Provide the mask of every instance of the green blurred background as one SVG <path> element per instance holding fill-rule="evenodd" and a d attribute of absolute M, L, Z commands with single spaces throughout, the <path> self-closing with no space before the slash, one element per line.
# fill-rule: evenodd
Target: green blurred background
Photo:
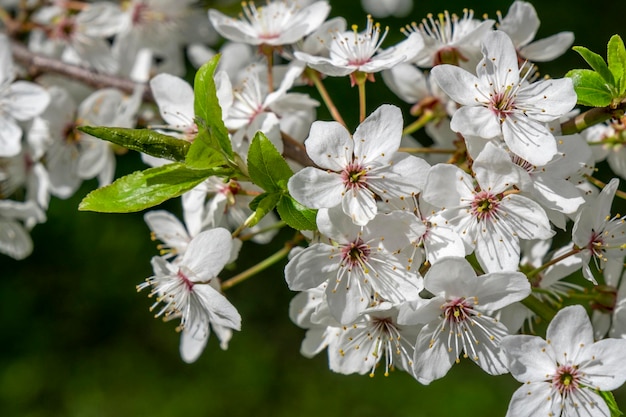
<path fill-rule="evenodd" d="M 152 274 L 149 258 L 157 253 L 141 214 L 113 215 L 77 212 L 79 200 L 97 185 L 91 180 L 71 200 L 52 200 L 47 222 L 33 229 L 34 253 L 22 263 L 0 256 L 0 417 L 65 416 L 69 417 L 184 416 L 354 416 L 423 417 L 456 416 L 504 416 L 511 394 L 520 385 L 508 375 L 491 378 L 467 360 L 454 367 L 447 377 L 424 387 L 399 371 L 385 378 L 380 371 L 375 377 L 335 375 L 328 370 L 325 352 L 312 360 L 300 356 L 299 348 L 304 332 L 291 323 L 287 314 L 291 296 L 282 276 L 283 262 L 228 292 L 228 296 L 243 316 L 243 331 L 235 334 L 227 351 L 221 351 L 213 338 L 196 364 L 183 364 L 178 353 L 178 337 L 173 324 L 154 320 L 148 310 L 151 301 L 144 294 L 135 292 L 135 285 Z M 622 1 L 608 6 L 560 0 L 547 2 L 533 2 L 542 21 L 538 39 L 563 30 L 575 31 L 577 45 L 583 45 L 603 55 L 608 37 L 623 30 L 626 7 Z M 381 20 L 392 28 L 386 46 L 403 38 L 398 30 L 403 24 L 421 20 L 428 12 L 437 13 L 445 9 L 461 14 L 464 7 L 474 8 L 478 17 L 484 13 L 494 18 L 496 9 L 505 13 L 511 2 L 483 1 L 472 4 L 449 1 L 420 1 L 408 18 Z M 357 92 L 348 88 L 346 79 L 327 80 L 330 89 L 344 112 L 353 128 L 356 124 Z M 358 1 L 331 1 L 333 16 L 340 15 L 363 27 L 366 19 Z M 540 66 L 541 71 L 560 78 L 569 68 L 584 67 L 582 60 L 571 51 L 555 63 Z M 388 94 L 379 76 L 376 83 L 368 87 L 368 106 L 370 111 L 383 102 L 402 103 Z M 251 244 L 245 248 L 238 265 L 241 271 L 277 249 Z M 118 176 L 142 168 L 138 156 L 130 154 L 119 159 Z M 626 408 L 626 389 L 617 392 L 618 403 Z M 164 207 L 179 214 L 179 202 L 168 202 Z M 330 119 L 321 109 L 320 119 Z"/>

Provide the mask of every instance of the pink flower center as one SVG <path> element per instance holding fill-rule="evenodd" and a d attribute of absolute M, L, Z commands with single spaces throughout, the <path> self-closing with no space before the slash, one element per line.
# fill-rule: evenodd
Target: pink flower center
<path fill-rule="evenodd" d="M 360 164 L 353 161 L 342 171 L 341 176 L 346 189 L 362 188 L 366 188 L 367 184 L 367 169 Z"/>
<path fill-rule="evenodd" d="M 365 265 L 367 261 L 371 251 L 370 246 L 363 242 L 359 237 L 357 240 L 347 245 L 344 245 L 341 249 L 342 258 L 347 264 L 351 268 L 355 266 L 360 266 L 366 269 Z"/>
<path fill-rule="evenodd" d="M 183 282 L 188 290 L 191 291 L 195 283 L 188 278 L 182 271 L 180 268 L 177 273 L 178 278 Z"/>
<path fill-rule="evenodd" d="M 466 298 L 462 297 L 449 301 L 442 306 L 444 313 L 445 321 L 456 324 L 463 322 L 470 319 L 473 314 L 473 308 L 470 302 Z"/>
<path fill-rule="evenodd" d="M 553 377 L 552 382 L 554 385 L 562 395 L 568 395 L 573 393 L 578 389 L 581 375 L 580 374 L 577 367 L 572 365 L 562 365 L 558 367 L 557 371 Z"/>
<path fill-rule="evenodd" d="M 515 95 L 511 94 L 510 95 L 511 89 L 507 89 L 503 92 L 499 92 L 491 95 L 489 104 L 488 108 L 497 115 L 502 123 L 510 113 L 512 113 L 515 108 Z"/>
<path fill-rule="evenodd" d="M 490 219 L 497 214 L 500 200 L 497 196 L 490 193 L 486 191 L 482 191 L 474 195 L 474 199 L 471 204 L 471 211 L 472 215 L 478 219 L 478 221 L 486 220 Z"/>

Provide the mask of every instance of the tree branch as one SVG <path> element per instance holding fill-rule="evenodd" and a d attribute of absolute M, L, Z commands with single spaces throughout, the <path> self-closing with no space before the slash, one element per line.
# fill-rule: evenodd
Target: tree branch
<path fill-rule="evenodd" d="M 29 75 L 33 78 L 45 73 L 52 73 L 64 76 L 83 83 L 96 89 L 105 88 L 116 88 L 127 93 L 132 93 L 137 84 L 131 80 L 113 75 L 94 72 L 86 68 L 66 63 L 56 59 L 47 57 L 33 53 L 28 48 L 18 41 L 12 40 L 11 47 L 14 60 L 25 67 Z M 293 160 L 305 166 L 316 166 L 313 162 L 307 155 L 303 144 L 281 131 L 281 135 L 284 143 L 284 156 Z M 155 102 L 150 87 L 146 86 L 142 96 L 144 100 L 150 102 Z"/>
<path fill-rule="evenodd" d="M 12 40 L 11 47 L 14 60 L 24 66 L 31 77 L 35 78 L 43 73 L 52 73 L 62 75 L 85 84 L 96 89 L 109 87 L 116 88 L 127 93 L 132 93 L 137 84 L 131 80 L 108 74 L 98 73 L 86 68 L 62 62 L 56 59 L 47 57 L 33 53 L 25 46 L 22 43 Z M 143 95 L 143 99 L 150 102 L 155 102 L 150 89 L 146 85 Z"/>

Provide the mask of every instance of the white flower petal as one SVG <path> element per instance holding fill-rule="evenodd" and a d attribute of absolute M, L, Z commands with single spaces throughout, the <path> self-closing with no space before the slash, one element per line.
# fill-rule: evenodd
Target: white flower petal
<path fill-rule="evenodd" d="M 24 121 L 39 115 L 46 109 L 50 101 L 50 96 L 47 91 L 38 85 L 30 82 L 22 81 L 18 81 L 11 84 L 3 101 L 4 107 L 3 111 L 5 111 L 17 120 Z"/>
<path fill-rule="evenodd" d="M 472 107 L 466 106 L 457 110 L 454 114 L 451 120 L 450 127 L 453 131 L 458 132 L 464 135 L 477 136 L 486 139 L 496 138 L 502 134 L 502 129 L 497 115 L 487 108 L 482 106 L 476 106 Z"/>
<path fill-rule="evenodd" d="M 232 240 L 230 232 L 223 228 L 216 228 L 202 232 L 193 238 L 189 244 L 187 250 L 184 254 L 181 263 L 191 270 L 195 275 L 188 277 L 191 281 L 198 282 L 206 281 L 215 278 L 219 274 L 230 258 L 232 244 Z"/>
<path fill-rule="evenodd" d="M 312 208 L 329 208 L 337 206 L 341 203 L 345 187 L 340 175 L 336 173 L 322 170 L 312 167 L 306 167 L 293 175 L 288 182 L 288 188 L 292 197 L 305 206 Z"/>
<path fill-rule="evenodd" d="M 285 267 L 285 279 L 289 287 L 293 291 L 301 291 L 311 289 L 317 287 L 331 277 L 336 276 L 336 272 L 339 266 L 340 260 L 333 261 L 332 258 L 336 256 L 341 256 L 328 245 L 322 244 L 313 244 L 299 253 L 290 260 Z"/>
<path fill-rule="evenodd" d="M 33 246 L 32 240 L 29 234 L 22 225 L 17 222 L 0 219 L 0 252 L 17 260 L 21 260 L 32 254 Z"/>
<path fill-rule="evenodd" d="M 0 113 L 0 126 L 3 126 L 0 130 L 0 157 L 10 157 L 18 155 L 22 148 L 21 144 L 22 140 L 22 128 L 11 118 L 4 114 Z"/>
<path fill-rule="evenodd" d="M 192 88 L 187 82 L 180 78 L 169 74 L 161 73 L 150 80 L 150 86 L 162 117 L 165 122 L 172 126 L 184 128 L 191 125 L 194 120 L 194 93 Z"/>
<path fill-rule="evenodd" d="M 398 107 L 391 105 L 382 105 L 367 117 L 357 128 L 353 135 L 354 145 L 354 154 L 355 160 L 366 165 L 369 161 L 374 160 L 383 162 L 391 158 L 399 148 L 402 135 L 403 120 L 401 111 Z"/>
<path fill-rule="evenodd" d="M 376 216 L 378 209 L 374 195 L 370 190 L 356 188 L 352 190 L 346 190 L 341 202 L 344 213 L 351 218 L 356 225 L 365 225 Z"/>
<path fill-rule="evenodd" d="M 558 312 L 552 320 L 548 327 L 546 334 L 546 340 L 550 342 L 553 348 L 557 361 L 565 363 L 569 361 L 577 364 L 579 360 L 579 354 L 586 346 L 590 346 L 594 341 L 593 336 L 593 329 L 585 308 L 579 305 L 565 307 Z"/>
<path fill-rule="evenodd" d="M 552 390 L 549 382 L 541 382 L 525 384 L 516 390 L 510 402 L 506 417 L 529 417 L 540 416 L 559 415 L 560 409 L 553 413 L 554 404 L 558 405 L 559 396 L 555 398 L 551 396 Z"/>
<path fill-rule="evenodd" d="M 521 56 L 533 62 L 546 62 L 551 61 L 564 54 L 570 48 L 574 41 L 574 34 L 571 32 L 561 32 L 556 34 L 524 46 L 519 51 Z"/>
<path fill-rule="evenodd" d="M 305 141 L 305 146 L 308 154 L 315 164 L 324 169 L 328 169 L 339 172 L 343 170 L 352 160 L 352 155 L 354 147 L 353 141 L 349 132 L 340 124 L 336 122 L 330 122 L 316 121 L 311 125 L 311 129 L 308 137 Z"/>
<path fill-rule="evenodd" d="M 484 96 L 483 91 L 489 91 L 489 86 L 483 85 L 483 81 L 467 71 L 456 66 L 445 64 L 435 66 L 431 71 L 430 76 L 449 97 L 454 101 L 465 106 L 477 106 L 477 100 L 484 101 Z"/>
<path fill-rule="evenodd" d="M 553 375 L 556 371 L 557 366 L 552 347 L 546 341 L 539 337 L 527 335 L 514 335 L 505 337 L 501 340 L 501 347 L 508 359 L 508 367 L 513 377 L 520 382 L 524 383 L 545 380 L 547 375 Z"/>

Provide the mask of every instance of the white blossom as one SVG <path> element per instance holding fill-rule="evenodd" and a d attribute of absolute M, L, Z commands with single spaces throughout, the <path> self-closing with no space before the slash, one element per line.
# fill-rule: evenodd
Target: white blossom
<path fill-rule="evenodd" d="M 513 377 L 524 384 L 514 393 L 506 417 L 518 417 L 548 415 L 567 417 L 580 416 L 611 416 L 605 400 L 595 391 L 611 391 L 621 386 L 626 379 L 626 367 L 623 361 L 623 353 L 626 349 L 626 339 L 606 339 L 594 343 L 593 330 L 585 309 L 579 305 L 562 308 L 553 319 L 547 329 L 546 340 L 536 336 L 518 335 L 505 337 L 502 341 L 502 348 L 508 360 L 508 367 Z"/>

